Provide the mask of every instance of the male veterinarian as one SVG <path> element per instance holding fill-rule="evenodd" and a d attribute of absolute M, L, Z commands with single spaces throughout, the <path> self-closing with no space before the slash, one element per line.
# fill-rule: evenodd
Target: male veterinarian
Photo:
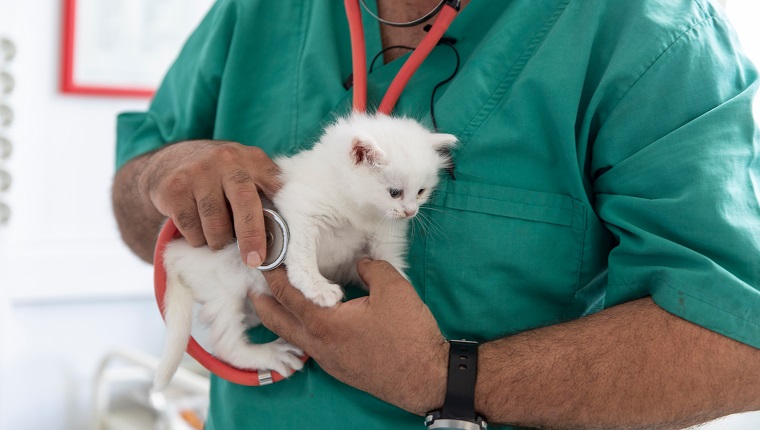
<path fill-rule="evenodd" d="M 445 175 L 428 211 L 430 229 L 415 229 L 408 256 L 410 285 L 383 261 L 361 261 L 358 266 L 370 293 L 329 309 L 314 306 L 289 285 L 283 268 L 267 275 L 274 295 L 252 300 L 264 324 L 312 356 L 305 369 L 287 380 L 264 387 L 244 387 L 213 378 L 207 429 L 422 429 L 427 413 L 451 414 L 450 399 L 474 397 L 474 412 L 493 428 L 610 429 L 677 429 L 732 413 L 760 409 L 760 135 L 750 108 L 759 84 L 757 71 L 744 57 L 723 12 L 706 0 L 511 0 L 466 2 L 446 32 L 462 61 L 454 78 L 440 87 L 433 99 L 438 128 L 459 138 L 453 176 Z M 188 42 L 167 75 L 148 112 L 120 115 L 113 205 L 125 241 L 140 256 L 149 261 L 161 221 L 170 216 L 191 244 L 219 249 L 236 235 L 243 259 L 255 268 L 265 249 L 257 189 L 270 194 L 277 190 L 275 155 L 295 153 L 313 142 L 326 122 L 351 110 L 351 47 L 343 1 L 219 0 Z M 429 120 L 433 88 L 452 74 L 458 61 L 451 46 L 438 45 L 403 90 L 394 113 Z M 426 34 L 421 25 L 406 29 L 381 25 L 365 11 L 363 15 L 368 60 L 389 45 L 417 45 Z M 439 0 L 368 0 L 368 9 L 391 21 L 410 21 L 435 8 Z M 391 49 L 368 77 L 370 111 L 408 57 L 404 49 Z M 449 340 L 477 341 L 477 371 L 452 384 L 449 361 L 459 359 Z M 251 334 L 259 341 L 274 337 L 262 328 Z M 468 420 L 454 415 L 447 424 Z"/>

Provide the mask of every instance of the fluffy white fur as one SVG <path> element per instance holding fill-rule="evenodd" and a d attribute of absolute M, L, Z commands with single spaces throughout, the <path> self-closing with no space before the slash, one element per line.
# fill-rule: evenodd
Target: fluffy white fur
<path fill-rule="evenodd" d="M 282 172 L 283 187 L 273 199 L 277 209 L 289 225 L 291 240 L 285 262 L 291 283 L 307 297 L 322 306 L 333 306 L 341 300 L 343 293 L 340 285 L 352 282 L 362 283 L 356 271 L 356 261 L 363 257 L 388 261 L 403 274 L 405 268 L 406 236 L 409 221 L 427 200 L 438 181 L 438 173 L 449 161 L 441 152 L 457 143 L 453 135 L 432 133 L 412 119 L 354 114 L 327 127 L 319 142 L 311 149 L 289 158 L 275 159 Z M 233 245 L 215 253 L 206 247 L 192 248 L 181 238 L 168 244 L 164 256 L 167 281 L 165 312 L 167 335 L 163 355 L 153 383 L 155 389 L 163 389 L 176 371 L 188 343 L 194 302 L 200 304 L 199 316 L 209 327 L 209 340 L 217 357 L 237 368 L 271 370 L 287 375 L 302 367 L 300 350 L 280 339 L 266 344 L 251 344 L 247 339 L 246 328 L 260 324 L 246 298 L 247 293 L 269 294 L 268 286 L 259 271 L 246 267 L 241 260 L 237 247 Z"/>

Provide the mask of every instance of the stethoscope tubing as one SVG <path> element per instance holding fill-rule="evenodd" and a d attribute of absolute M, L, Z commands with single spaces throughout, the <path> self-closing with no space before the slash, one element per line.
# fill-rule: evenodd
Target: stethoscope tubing
<path fill-rule="evenodd" d="M 446 1 L 427 35 L 413 51 L 394 78 L 384 96 L 377 110 L 379 114 L 390 115 L 408 82 L 440 40 L 458 13 L 458 9 Z M 363 113 L 367 111 L 367 87 L 366 48 L 359 0 L 344 0 L 349 26 L 352 49 L 353 89 L 353 111 Z"/>
<path fill-rule="evenodd" d="M 254 386 L 266 385 L 283 380 L 284 376 L 275 371 L 246 370 L 237 368 L 216 358 L 206 350 L 191 336 L 186 350 L 196 361 L 216 376 L 239 385 Z M 170 218 L 160 231 L 154 255 L 154 291 L 157 303 L 162 316 L 164 318 L 164 300 L 166 292 L 166 274 L 163 255 L 167 244 L 173 240 L 182 236 L 173 221 Z M 303 362 L 308 361 L 308 355 L 300 357 Z"/>

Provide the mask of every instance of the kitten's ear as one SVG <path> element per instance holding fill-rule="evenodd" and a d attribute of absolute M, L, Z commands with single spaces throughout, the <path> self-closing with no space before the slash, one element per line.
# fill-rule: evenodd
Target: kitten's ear
<path fill-rule="evenodd" d="M 437 151 L 442 152 L 440 151 L 446 152 L 450 149 L 454 147 L 458 142 L 457 137 L 451 134 L 435 133 L 432 136 L 432 142 L 433 148 Z"/>
<path fill-rule="evenodd" d="M 386 154 L 372 139 L 365 136 L 355 136 L 352 142 L 351 149 L 351 156 L 355 165 L 365 164 L 369 166 L 379 166 L 385 164 Z"/>

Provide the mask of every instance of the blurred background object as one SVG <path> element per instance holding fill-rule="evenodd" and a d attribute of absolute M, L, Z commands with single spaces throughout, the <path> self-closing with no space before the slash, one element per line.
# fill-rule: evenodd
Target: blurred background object
<path fill-rule="evenodd" d="M 189 33 L 211 4 L 211 0 L 163 0 L 157 1 L 135 0 L 63 0 L 63 40 L 61 76 L 61 88 L 64 93 L 110 96 L 150 96 L 166 71 Z"/>
<path fill-rule="evenodd" d="M 93 385 L 92 420 L 92 429 L 128 430 L 133 429 L 202 430 L 208 405 L 209 379 L 199 366 L 194 366 L 192 371 L 180 368 L 167 389 L 160 393 L 147 394 L 158 362 L 155 357 L 138 351 L 128 350 L 114 350 L 107 354 L 99 365 Z"/>
<path fill-rule="evenodd" d="M 163 343 L 163 324 L 152 295 L 152 267 L 136 258 L 122 243 L 111 212 L 110 191 L 114 171 L 115 119 L 119 112 L 147 109 L 149 96 L 133 97 L 91 96 L 62 93 L 62 36 L 64 32 L 64 0 L 0 0 L 0 70 L 12 78 L 0 73 L 0 104 L 12 110 L 13 118 L 11 126 L 0 128 L 0 169 L 12 177 L 10 188 L 0 192 L 0 430 L 61 429 L 77 430 L 90 428 L 95 410 L 92 386 L 100 362 L 116 348 L 157 357 Z M 157 67 L 165 69 L 179 50 L 179 45 L 199 21 L 213 0 L 78 0 L 78 9 L 112 16 L 110 23 L 132 10 L 139 10 L 154 27 L 163 19 L 173 31 L 184 31 L 174 37 L 176 44 Z M 129 395 L 146 380 L 142 378 L 110 384 L 111 406 L 123 405 L 118 396 Z M 111 369 L 132 366 L 124 360 L 111 362 Z M 160 75 L 148 86 L 155 88 Z M 151 428 L 137 423 L 132 428 Z M 149 46 L 145 39 L 135 40 Z"/>
<path fill-rule="evenodd" d="M 4 137 L 0 136 L 0 160 L 5 160 L 11 157 L 12 151 L 12 144 L 9 139 Z"/>
<path fill-rule="evenodd" d="M 15 85 L 15 81 L 12 75 L 8 72 L 4 70 L 0 70 L 0 95 L 9 95 L 12 91 Z"/>

